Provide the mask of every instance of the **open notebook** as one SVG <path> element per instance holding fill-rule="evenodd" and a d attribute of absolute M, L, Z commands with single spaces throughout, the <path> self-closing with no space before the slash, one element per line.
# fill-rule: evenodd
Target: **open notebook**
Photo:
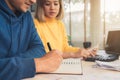
<path fill-rule="evenodd" d="M 50 73 L 51 74 L 64 74 L 75 75 L 73 74 L 78 75 L 82 75 L 83 74 L 82 67 L 82 63 L 80 58 L 71 58 L 67 59 L 64 59 L 62 63 L 59 68 L 55 71 Z"/>

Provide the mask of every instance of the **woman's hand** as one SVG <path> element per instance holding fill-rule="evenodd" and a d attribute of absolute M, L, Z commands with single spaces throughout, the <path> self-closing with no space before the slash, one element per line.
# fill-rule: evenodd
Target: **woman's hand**
<path fill-rule="evenodd" d="M 76 57 L 74 58 L 82 57 L 84 59 L 88 57 L 94 57 L 96 54 L 98 49 L 96 48 L 83 49 L 85 48 L 81 49 L 77 52 L 76 52 L 74 56 Z"/>

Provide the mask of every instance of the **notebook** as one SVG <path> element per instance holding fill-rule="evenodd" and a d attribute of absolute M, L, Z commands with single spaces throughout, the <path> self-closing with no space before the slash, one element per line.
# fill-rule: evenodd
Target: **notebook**
<path fill-rule="evenodd" d="M 54 74 L 63 74 L 76 75 L 82 75 L 83 74 L 82 67 L 82 63 L 80 58 L 67 58 L 69 59 L 64 59 L 63 61 L 57 70 L 53 72 L 50 73 Z"/>

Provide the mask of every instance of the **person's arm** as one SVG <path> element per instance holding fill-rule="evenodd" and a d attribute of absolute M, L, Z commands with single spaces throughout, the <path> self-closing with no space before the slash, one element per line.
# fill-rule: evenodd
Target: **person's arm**
<path fill-rule="evenodd" d="M 63 59 L 62 54 L 63 53 L 57 50 L 53 50 L 49 52 L 43 57 L 41 58 L 37 58 L 33 59 L 35 60 L 36 69 L 36 73 L 49 73 L 54 71 L 57 70 L 61 63 Z"/>
<path fill-rule="evenodd" d="M 74 47 L 70 45 L 69 45 L 67 36 L 65 28 L 63 23 L 61 23 L 62 29 L 63 27 L 62 31 L 64 44 L 63 45 L 63 49 L 64 55 L 63 53 L 63 58 L 79 58 L 80 57 L 87 58 L 87 57 L 96 55 L 96 50 L 92 51 L 94 50 L 87 50 L 83 48 L 75 47 Z"/>
<path fill-rule="evenodd" d="M 28 47 L 27 48 L 24 52 L 19 53 L 21 57 L 28 58 L 36 58 L 44 56 L 46 52 L 45 51 L 43 44 L 40 38 L 41 37 L 39 37 L 34 24 L 33 21 L 33 20 L 29 12 L 26 14 L 28 16 L 29 14 L 29 17 L 27 17 L 27 23 L 25 19 L 24 23 L 25 21 L 28 25 L 23 28 L 27 30 L 26 31 L 24 34 L 27 34 L 27 36 L 25 36 L 26 40 L 26 43 L 24 43 L 29 45 L 23 45 Z"/>
<path fill-rule="evenodd" d="M 75 58 L 80 58 L 80 57 L 84 59 L 88 57 L 95 56 L 97 52 L 97 49 L 86 49 L 82 48 L 80 49 L 75 53 L 71 53 L 73 52 L 69 53 L 71 52 L 65 53 L 64 52 L 63 57 L 66 58 L 72 58 L 70 57 Z"/>
<path fill-rule="evenodd" d="M 61 33 L 63 36 L 62 41 L 63 39 L 63 52 L 69 53 L 70 52 L 74 53 L 78 51 L 79 49 L 79 47 L 74 47 L 70 45 L 69 46 L 68 39 L 65 27 L 63 23 L 63 22 L 60 21 L 61 31 L 62 29 Z"/>
<path fill-rule="evenodd" d="M 32 59 L 16 57 L 11 57 L 13 58 L 6 58 L 0 59 L 0 80 L 20 80 L 24 78 L 31 77 L 33 77 L 35 74 L 35 67 L 34 60 Z"/>
<path fill-rule="evenodd" d="M 20 53 L 20 56 L 24 58 L 36 58 L 44 56 L 46 52 L 45 51 L 43 44 L 37 33 L 35 29 L 33 27 L 34 32 L 32 33 L 32 37 L 30 43 L 29 42 L 29 46 L 27 50 L 27 51 Z"/>
<path fill-rule="evenodd" d="M 40 58 L 33 58 L 35 59 L 29 58 L 24 58 L 16 57 L 6 58 L 0 59 L 0 80 L 20 80 L 24 78 L 29 78 L 34 76 L 36 74 L 34 73 L 48 72 L 46 73 L 50 72 L 55 71 L 60 65 L 62 61 L 62 59 L 61 52 L 60 52 L 56 50 L 52 50 L 52 51 L 48 53 L 44 56 Z"/>
<path fill-rule="evenodd" d="M 10 57 L 7 55 L 5 56 L 7 57 L 0 58 L 0 80 L 20 80 L 24 78 L 33 77 L 35 74 L 36 69 L 34 61 L 34 59 L 32 58 L 41 57 L 44 55 L 45 55 L 45 51 L 42 43 L 40 39 L 37 34 L 36 29 L 35 31 L 34 25 L 32 21 L 32 19 L 30 16 L 28 20 L 29 23 L 25 22 L 23 18 L 23 22 L 24 21 L 21 28 L 22 30 L 22 31 L 19 37 L 20 37 L 20 41 L 18 50 L 15 55 Z M 12 55 L 10 54 L 13 54 L 8 51 L 9 52 L 8 54 Z M 26 14 L 29 15 L 31 14 Z"/>

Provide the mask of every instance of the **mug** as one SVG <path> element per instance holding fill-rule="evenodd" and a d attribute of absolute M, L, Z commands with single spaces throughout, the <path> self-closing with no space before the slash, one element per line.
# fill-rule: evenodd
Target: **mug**
<path fill-rule="evenodd" d="M 91 42 L 83 42 L 83 47 L 86 48 L 90 48 L 91 46 Z"/>

